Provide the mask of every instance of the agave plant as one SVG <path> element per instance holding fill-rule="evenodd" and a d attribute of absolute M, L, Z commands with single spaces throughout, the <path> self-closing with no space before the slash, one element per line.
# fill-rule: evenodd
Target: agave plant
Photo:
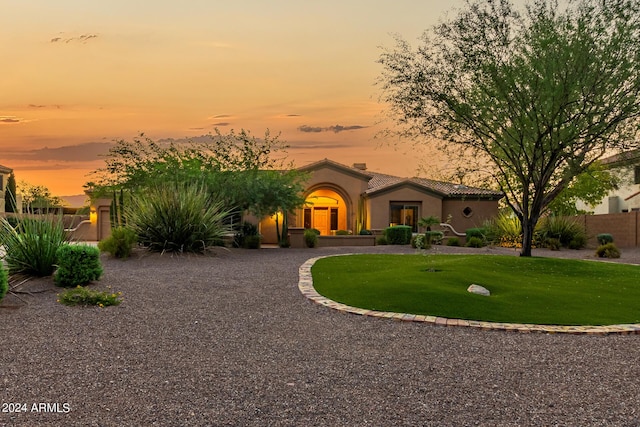
<path fill-rule="evenodd" d="M 0 241 L 4 247 L 4 258 L 10 274 L 21 273 L 37 276 L 48 276 L 53 274 L 57 261 L 56 253 L 59 248 L 67 243 L 68 238 L 61 218 L 51 215 L 40 218 L 34 218 L 20 217 L 15 227 L 3 217 L 0 223 Z"/>
<path fill-rule="evenodd" d="M 229 211 L 223 209 L 223 204 L 212 199 L 204 184 L 184 183 L 169 183 L 161 185 L 156 185 L 149 188 L 134 197 L 125 209 L 127 224 L 138 236 L 140 243 L 154 251 L 165 252 L 201 252 L 221 241 L 226 234 L 231 232 L 231 228 L 223 224 L 223 220 L 229 215 Z"/>

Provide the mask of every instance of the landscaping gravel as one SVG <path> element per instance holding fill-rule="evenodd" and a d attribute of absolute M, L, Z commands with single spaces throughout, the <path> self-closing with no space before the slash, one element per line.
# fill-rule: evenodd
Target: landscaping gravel
<path fill-rule="evenodd" d="M 631 335 L 587 336 L 512 333 L 394 321 L 344 314 L 309 302 L 298 292 L 298 267 L 310 257 L 349 252 L 414 252 L 408 247 L 379 246 L 366 248 L 223 250 L 203 256 L 136 253 L 132 259 L 121 261 L 102 256 L 105 276 L 91 287 L 123 292 L 124 301 L 119 307 L 67 307 L 57 303 L 52 278 L 29 281 L 23 289 L 47 292 L 20 295 L 28 305 L 9 295 L 0 306 L 0 376 L 2 409 L 0 426 L 510 426 L 640 426 L 640 336 Z M 512 250 L 437 247 L 440 252 L 518 253 Z M 593 259 L 592 251 L 563 251 L 548 254 Z M 638 251 L 623 251 L 623 261 L 638 263 Z M 15 403 L 27 411 L 17 413 Z"/>

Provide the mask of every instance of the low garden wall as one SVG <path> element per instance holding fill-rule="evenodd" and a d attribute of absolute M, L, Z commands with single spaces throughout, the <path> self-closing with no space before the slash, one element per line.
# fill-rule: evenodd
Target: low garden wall
<path fill-rule="evenodd" d="M 623 248 L 639 247 L 640 241 L 640 217 L 639 212 L 633 211 L 632 212 L 596 215 L 581 215 L 574 217 L 577 221 L 585 227 L 589 239 L 588 246 L 593 247 L 597 247 L 596 235 L 603 233 L 607 233 L 613 236 L 616 246 Z"/>

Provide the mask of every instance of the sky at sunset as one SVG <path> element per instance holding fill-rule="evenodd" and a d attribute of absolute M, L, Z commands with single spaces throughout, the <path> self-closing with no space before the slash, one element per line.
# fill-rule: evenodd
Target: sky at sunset
<path fill-rule="evenodd" d="M 248 0 L 225 2 L 210 0 L 158 1 L 3 0 L 0 21 L 0 57 L 3 61 L 0 82 L 0 164 L 14 169 L 17 181 L 46 186 L 56 195 L 82 194 L 82 185 L 91 179 L 86 173 L 105 164 L 99 157 L 115 139 L 131 139 L 142 131 L 152 139 L 197 137 L 211 132 L 247 129 L 255 136 L 262 136 L 267 128 L 291 145 L 288 156 L 298 167 L 326 157 L 341 163 L 366 162 L 370 170 L 405 176 L 415 175 L 424 158 L 413 153 L 410 146 L 379 145 L 382 141 L 373 138 L 380 127 L 384 106 L 378 103 L 378 89 L 373 85 L 382 68 L 376 61 L 381 52 L 380 46 L 393 47 L 392 33 L 399 33 L 414 45 L 424 29 L 436 23 L 445 11 L 460 5 L 462 1 L 416 0 L 327 0 L 319 2 Z"/>

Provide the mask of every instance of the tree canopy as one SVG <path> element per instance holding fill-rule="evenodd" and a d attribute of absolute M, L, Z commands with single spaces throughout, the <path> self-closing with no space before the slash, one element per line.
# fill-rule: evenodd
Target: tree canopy
<path fill-rule="evenodd" d="M 387 103 L 398 133 L 405 136 L 434 138 L 442 142 L 441 148 L 464 153 L 469 164 L 479 160 L 482 164 L 479 169 L 489 174 L 505 194 L 505 199 L 523 225 L 522 255 L 530 256 L 533 230 L 546 208 L 579 175 L 585 171 L 604 154 L 634 147 L 639 128 L 640 100 L 640 3 L 635 0 L 577 0 L 561 5 L 555 0 L 535 0 L 519 10 L 508 0 L 467 1 L 454 18 L 440 23 L 424 33 L 420 46 L 415 50 L 398 36 L 395 48 L 384 51 L 378 60 L 384 68 L 379 82 L 382 89 L 381 100 Z"/>

